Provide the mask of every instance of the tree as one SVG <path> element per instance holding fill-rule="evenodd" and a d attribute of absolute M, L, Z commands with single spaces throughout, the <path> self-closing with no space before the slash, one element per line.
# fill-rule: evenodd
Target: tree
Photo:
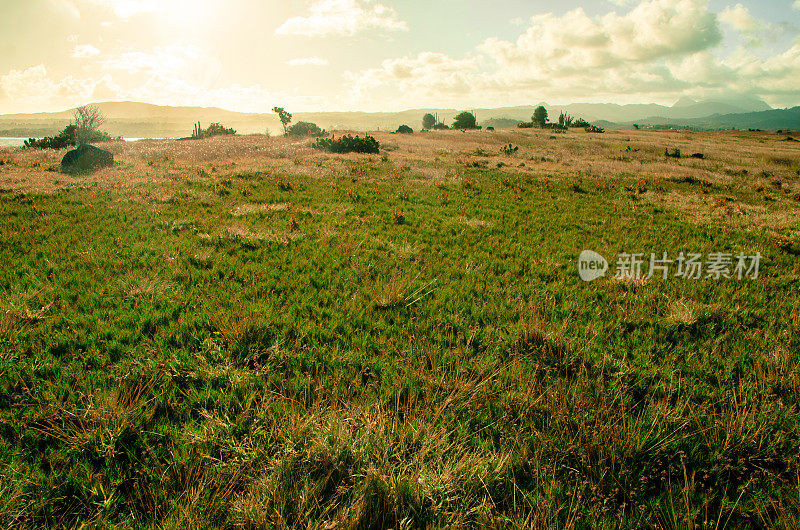
<path fill-rule="evenodd" d="M 536 108 L 532 117 L 532 121 L 537 127 L 543 128 L 547 122 L 548 118 L 548 113 L 544 106 L 541 105 Z"/>
<path fill-rule="evenodd" d="M 574 122 L 574 118 L 568 114 L 561 111 L 559 118 L 559 123 L 560 127 L 565 128 L 569 128 L 572 124 Z"/>
<path fill-rule="evenodd" d="M 411 134 L 413 133 L 413 129 L 407 125 L 403 124 L 405 125 L 400 125 L 396 132 L 402 134 Z"/>
<path fill-rule="evenodd" d="M 426 113 L 423 117 L 422 122 L 422 129 L 432 129 L 437 122 L 434 115 L 430 113 Z"/>
<path fill-rule="evenodd" d="M 288 133 L 287 128 L 292 119 L 292 114 L 288 112 L 283 108 L 279 107 L 273 107 L 273 112 L 277 113 L 280 120 L 283 126 L 285 135 Z"/>
<path fill-rule="evenodd" d="M 76 108 L 74 112 L 75 137 L 75 141 L 78 147 L 89 144 L 93 139 L 99 130 L 99 127 L 105 122 L 105 118 L 98 107 L 89 105 Z"/>
<path fill-rule="evenodd" d="M 295 124 L 287 128 L 286 134 L 291 137 L 319 137 L 327 135 L 326 131 L 322 130 L 319 126 L 314 123 L 302 121 L 300 121 Z"/>
<path fill-rule="evenodd" d="M 475 129 L 479 128 L 477 125 L 477 119 L 475 115 L 470 112 L 464 111 L 459 114 L 455 117 L 454 122 L 452 128 L 465 130 L 466 129 Z"/>

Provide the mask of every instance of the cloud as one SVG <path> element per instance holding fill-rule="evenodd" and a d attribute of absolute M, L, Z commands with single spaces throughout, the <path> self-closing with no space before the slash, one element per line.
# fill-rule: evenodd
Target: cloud
<path fill-rule="evenodd" d="M 461 106 L 491 106 L 548 100 L 563 101 L 576 100 L 629 102 L 646 100 L 668 102 L 685 93 L 700 97 L 716 97 L 734 94 L 751 94 L 788 100 L 793 86 L 796 101 L 796 79 L 800 79 L 800 41 L 785 52 L 765 59 L 748 52 L 746 46 L 726 59 L 722 56 L 720 22 L 737 26 L 741 37 L 751 42 L 748 32 L 765 27 L 740 5 L 731 7 L 719 14 L 709 11 L 706 0 L 646 0 L 624 13 L 611 12 L 591 17 L 581 7 L 560 15 L 549 13 L 532 16 L 527 27 L 515 41 L 488 38 L 462 59 L 439 53 L 425 52 L 416 56 L 383 60 L 379 67 L 343 74 L 355 106 L 367 104 L 378 98 L 406 106 L 437 105 L 444 101 Z"/>
<path fill-rule="evenodd" d="M 94 57 L 100 54 L 100 51 L 94 46 L 90 44 L 84 44 L 80 45 L 76 45 L 72 50 L 71 57 L 81 59 Z"/>
<path fill-rule="evenodd" d="M 370 30 L 397 31 L 407 31 L 409 26 L 403 21 L 398 19 L 395 10 L 372 0 L 313 0 L 309 8 L 310 15 L 290 18 L 274 31 L 276 35 L 329 36 L 335 35 L 352 36 L 360 32 Z"/>
<path fill-rule="evenodd" d="M 581 7 L 560 16 L 549 13 L 532 17 L 528 29 L 514 43 L 493 38 L 486 40 L 479 49 L 492 58 L 503 68 L 524 68 L 548 75 L 614 67 L 625 64 L 642 63 L 704 50 L 718 44 L 722 38 L 715 15 L 706 10 L 703 0 L 653 0 L 643 2 L 624 16 L 613 12 L 591 19 Z"/>
<path fill-rule="evenodd" d="M 133 74 L 144 73 L 150 75 L 159 75 L 168 74 L 177 75 L 198 67 L 204 68 L 212 65 L 198 47 L 189 45 L 172 45 L 170 46 L 157 46 L 148 51 L 129 51 L 106 56 L 101 63 L 104 70 L 118 70 Z"/>
<path fill-rule="evenodd" d="M 741 4 L 737 4 L 733 7 L 729 6 L 724 9 L 719 15 L 720 20 L 726 23 L 739 32 L 744 36 L 750 46 L 760 46 L 763 42 L 763 36 L 773 35 L 780 30 L 765 22 L 757 19 L 752 16 L 747 8 Z"/>
<path fill-rule="evenodd" d="M 748 9 L 741 4 L 736 4 L 734 7 L 728 6 L 719 15 L 720 20 L 729 24 L 734 28 L 741 31 L 757 31 L 761 26 L 749 12 Z"/>
<path fill-rule="evenodd" d="M 305 57 L 292 59 L 287 61 L 286 64 L 293 66 L 327 66 L 329 63 L 327 59 L 322 58 L 315 56 L 310 57 Z"/>
<path fill-rule="evenodd" d="M 142 13 L 150 13 L 158 11 L 163 6 L 163 0 L 89 0 L 94 4 L 107 7 L 112 10 L 118 18 L 128 19 L 135 15 Z"/>
<path fill-rule="evenodd" d="M 19 108 L 24 107 L 40 110 L 45 107 L 51 109 L 66 105 L 84 103 L 92 94 L 97 83 L 90 79 L 79 79 L 72 76 L 67 76 L 59 80 L 51 79 L 45 66 L 41 64 L 21 70 L 11 70 L 6 74 L 0 76 L 0 101 L 7 100 Z"/>
<path fill-rule="evenodd" d="M 347 71 L 343 74 L 348 84 L 349 96 L 356 105 L 373 100 L 377 91 L 388 89 L 398 95 L 394 98 L 395 104 L 416 105 L 420 100 L 433 101 L 467 95 L 480 86 L 485 87 L 490 80 L 484 79 L 479 72 L 479 65 L 476 58 L 454 59 L 445 54 L 434 52 L 423 52 L 414 57 L 406 57 L 384 60 L 379 67 L 358 72 Z"/>
<path fill-rule="evenodd" d="M 793 5 L 794 8 L 798 10 L 800 10 L 800 0 L 796 0 Z"/>

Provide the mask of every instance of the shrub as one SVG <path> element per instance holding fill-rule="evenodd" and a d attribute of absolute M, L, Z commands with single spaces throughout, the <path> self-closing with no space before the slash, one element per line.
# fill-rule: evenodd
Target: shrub
<path fill-rule="evenodd" d="M 199 121 L 194 125 L 194 129 L 191 138 L 194 139 L 200 139 L 220 135 L 233 135 L 237 133 L 234 129 L 225 127 L 219 123 L 212 123 L 207 129 L 202 129 Z"/>
<path fill-rule="evenodd" d="M 355 137 L 348 134 L 337 139 L 331 138 L 318 138 L 314 145 L 315 148 L 338 154 L 352 152 L 378 154 L 380 149 L 380 143 L 373 137 L 367 134 L 362 138 L 357 135 Z"/>
<path fill-rule="evenodd" d="M 510 156 L 514 154 L 519 150 L 519 146 L 515 146 L 510 143 L 509 144 L 504 146 L 501 148 L 501 152 L 507 156 Z"/>
<path fill-rule="evenodd" d="M 412 134 L 414 130 L 410 127 L 406 125 L 401 125 L 397 130 L 396 132 L 402 134 Z"/>
<path fill-rule="evenodd" d="M 293 125 L 288 127 L 286 131 L 286 135 L 293 137 L 319 137 L 327 135 L 326 131 L 322 129 L 314 123 L 301 121 Z"/>
<path fill-rule="evenodd" d="M 665 153 L 663 154 L 667 157 L 676 158 L 681 158 L 681 153 L 680 149 L 676 148 L 671 151 L 667 148 L 665 148 Z"/>
<path fill-rule="evenodd" d="M 40 139 L 30 138 L 24 142 L 24 148 L 43 149 L 63 149 L 77 145 L 76 136 L 76 130 L 77 128 L 75 124 L 69 124 L 58 135 L 50 137 L 44 137 Z M 105 131 L 93 131 L 92 135 L 89 139 L 89 143 L 98 142 L 108 142 L 121 140 L 121 137 L 113 137 Z"/>
<path fill-rule="evenodd" d="M 517 125 L 518 128 L 532 128 L 535 126 L 533 122 L 522 122 Z"/>
<path fill-rule="evenodd" d="M 442 122 L 437 122 L 433 127 L 434 130 L 446 130 L 450 128 L 445 124 Z"/>
<path fill-rule="evenodd" d="M 605 132 L 603 128 L 593 125 L 589 124 L 591 125 L 589 125 L 585 127 L 585 131 L 591 133 L 603 133 Z"/>
<path fill-rule="evenodd" d="M 227 128 L 220 124 L 215 122 L 210 124 L 208 128 L 203 131 L 203 137 L 209 137 L 219 135 L 235 135 L 236 131 L 232 128 Z"/>
<path fill-rule="evenodd" d="M 585 128 L 590 126 L 591 124 L 582 118 L 577 118 L 572 122 L 571 127 L 580 128 Z"/>
<path fill-rule="evenodd" d="M 460 113 L 454 118 L 453 129 L 460 129 L 464 130 L 469 129 L 480 129 L 481 127 L 477 125 L 477 119 L 475 115 L 470 112 L 465 111 Z"/>

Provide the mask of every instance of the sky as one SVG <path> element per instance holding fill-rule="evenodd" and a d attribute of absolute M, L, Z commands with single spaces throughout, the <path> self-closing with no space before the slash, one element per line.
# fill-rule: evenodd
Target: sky
<path fill-rule="evenodd" d="M 486 108 L 547 103 L 599 102 L 672 104 L 680 98 L 720 100 L 743 96 L 758 97 L 775 107 L 800 106 L 800 0 L 604 0 L 556 2 L 537 0 L 181 0 L 0 0 L 0 113 L 59 111 L 97 101 L 138 101 L 164 105 L 209 106 L 244 112 L 268 112 L 276 105 L 291 111 L 393 111 L 416 108 Z"/>

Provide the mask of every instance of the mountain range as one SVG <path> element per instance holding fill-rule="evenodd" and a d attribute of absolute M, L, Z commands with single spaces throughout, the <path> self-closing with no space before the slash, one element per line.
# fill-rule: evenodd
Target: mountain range
<path fill-rule="evenodd" d="M 751 98 L 709 101 L 699 101 L 683 98 L 671 106 L 648 104 L 575 103 L 566 105 L 552 105 L 540 102 L 549 112 L 550 119 L 555 121 L 561 111 L 590 122 L 613 128 L 630 128 L 634 125 L 663 127 L 668 126 L 702 129 L 800 129 L 800 107 L 789 109 L 774 109 L 762 100 Z M 107 102 L 97 104 L 106 118 L 103 129 L 115 136 L 134 137 L 180 137 L 189 135 L 195 122 L 200 121 L 203 127 L 212 122 L 219 122 L 244 134 L 269 132 L 274 135 L 283 131 L 275 113 L 240 113 L 212 107 L 172 107 L 133 102 Z M 292 122 L 311 121 L 328 130 L 395 130 L 400 124 L 407 124 L 416 130 L 420 127 L 422 116 L 428 112 L 438 115 L 440 120 L 449 123 L 462 109 L 413 109 L 399 112 L 299 112 L 294 114 Z M 60 112 L 0 115 L 0 136 L 21 137 L 36 137 L 55 134 L 71 121 L 72 109 Z M 500 127 L 512 127 L 521 121 L 529 121 L 537 105 L 508 107 L 473 109 L 481 125 Z"/>

